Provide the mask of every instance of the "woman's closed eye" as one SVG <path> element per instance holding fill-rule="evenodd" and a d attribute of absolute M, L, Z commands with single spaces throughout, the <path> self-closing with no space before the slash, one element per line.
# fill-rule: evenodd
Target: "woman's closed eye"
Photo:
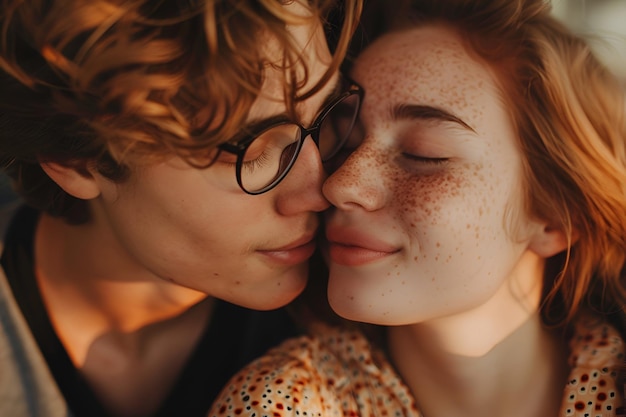
<path fill-rule="evenodd" d="M 424 164 L 435 165 L 441 165 L 446 163 L 451 159 L 446 157 L 430 157 L 403 152 L 401 156 L 411 161 L 412 161 Z"/>

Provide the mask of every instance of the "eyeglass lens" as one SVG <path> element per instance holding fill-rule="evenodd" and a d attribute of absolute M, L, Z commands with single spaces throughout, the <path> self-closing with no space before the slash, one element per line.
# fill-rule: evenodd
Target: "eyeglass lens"
<path fill-rule="evenodd" d="M 246 191 L 255 192 L 263 189 L 278 179 L 285 170 L 289 168 L 292 158 L 298 153 L 300 145 L 300 127 L 295 124 L 283 124 L 271 128 L 262 133 L 252 142 L 245 152 L 241 166 L 241 185 Z"/>
<path fill-rule="evenodd" d="M 301 135 L 303 131 L 298 124 L 287 123 L 272 127 L 260 134 L 247 148 L 242 161 L 240 171 L 240 179 L 242 187 L 249 192 L 255 193 L 266 189 L 272 186 L 283 177 L 293 164 L 299 153 L 302 144 Z M 330 159 L 342 146 L 350 134 L 355 123 L 358 113 L 360 98 L 358 94 L 351 94 L 336 103 L 322 115 L 319 121 L 319 149 L 323 161 Z"/>
<path fill-rule="evenodd" d="M 357 119 L 360 99 L 359 95 L 355 94 L 351 94 L 340 101 L 330 109 L 328 113 L 321 122 L 319 130 L 319 148 L 322 161 L 326 162 L 336 154 L 344 144 L 350 135 Z"/>

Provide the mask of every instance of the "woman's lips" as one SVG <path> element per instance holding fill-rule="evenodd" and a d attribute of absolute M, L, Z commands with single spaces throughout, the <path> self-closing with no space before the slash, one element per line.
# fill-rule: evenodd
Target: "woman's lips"
<path fill-rule="evenodd" d="M 346 266 L 357 266 L 367 264 L 396 253 L 397 252 L 383 252 L 357 246 L 348 246 L 336 243 L 329 243 L 328 247 L 328 251 L 331 261 L 338 264 Z"/>
<path fill-rule="evenodd" d="M 332 262 L 346 266 L 357 266 L 371 263 L 399 252 L 400 249 L 377 238 L 355 230 L 328 227 L 326 232 L 328 243 L 328 253 Z"/>

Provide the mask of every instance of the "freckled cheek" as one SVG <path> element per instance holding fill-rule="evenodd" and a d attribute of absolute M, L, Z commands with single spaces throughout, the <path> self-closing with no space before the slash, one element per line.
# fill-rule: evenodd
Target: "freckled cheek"
<path fill-rule="evenodd" d="M 420 176 L 406 176 L 393 184 L 392 190 L 396 204 L 396 212 L 408 233 L 422 240 L 436 238 L 432 235 L 432 228 L 444 229 L 445 233 L 438 233 L 437 238 L 450 241 L 464 240 L 467 245 L 469 240 L 491 239 L 501 230 L 504 206 L 501 188 L 493 174 L 478 165 L 468 166 L 461 169 Z"/>
<path fill-rule="evenodd" d="M 467 180 L 467 176 L 452 172 L 439 172 L 434 174 L 408 177 L 396 183 L 393 189 L 397 204 L 397 210 L 410 229 L 433 225 L 440 225 L 448 222 L 462 212 L 467 193 L 476 187 Z"/>

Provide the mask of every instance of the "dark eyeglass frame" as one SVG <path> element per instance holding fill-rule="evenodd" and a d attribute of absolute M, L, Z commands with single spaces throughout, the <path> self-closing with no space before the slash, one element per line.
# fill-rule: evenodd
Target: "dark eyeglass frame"
<path fill-rule="evenodd" d="M 334 98 L 324 107 L 311 126 L 307 128 L 296 122 L 287 120 L 277 122 L 261 127 L 250 133 L 235 143 L 227 142 L 221 144 L 217 146 L 218 150 L 227 152 L 236 155 L 236 176 L 238 184 L 245 193 L 252 195 L 256 195 L 264 193 L 276 187 L 287 175 L 295 163 L 305 140 L 310 135 L 319 150 L 319 141 L 320 129 L 324 120 L 337 105 L 347 98 L 353 95 L 358 95 L 359 99 L 356 105 L 355 120 L 359 113 L 363 101 L 364 91 L 360 85 L 349 79 L 350 87 L 345 92 Z M 252 191 L 246 189 L 243 184 L 241 175 L 245 154 L 247 150 L 254 141 L 266 131 L 285 124 L 291 124 L 299 127 L 300 131 L 300 137 L 297 142 L 297 146 L 289 163 L 280 174 L 270 183 L 266 186 L 258 190 Z M 337 143 L 332 152 L 324 158 L 322 156 L 322 162 L 325 162 L 333 156 L 342 147 L 349 136 L 349 133 L 341 142 Z"/>

